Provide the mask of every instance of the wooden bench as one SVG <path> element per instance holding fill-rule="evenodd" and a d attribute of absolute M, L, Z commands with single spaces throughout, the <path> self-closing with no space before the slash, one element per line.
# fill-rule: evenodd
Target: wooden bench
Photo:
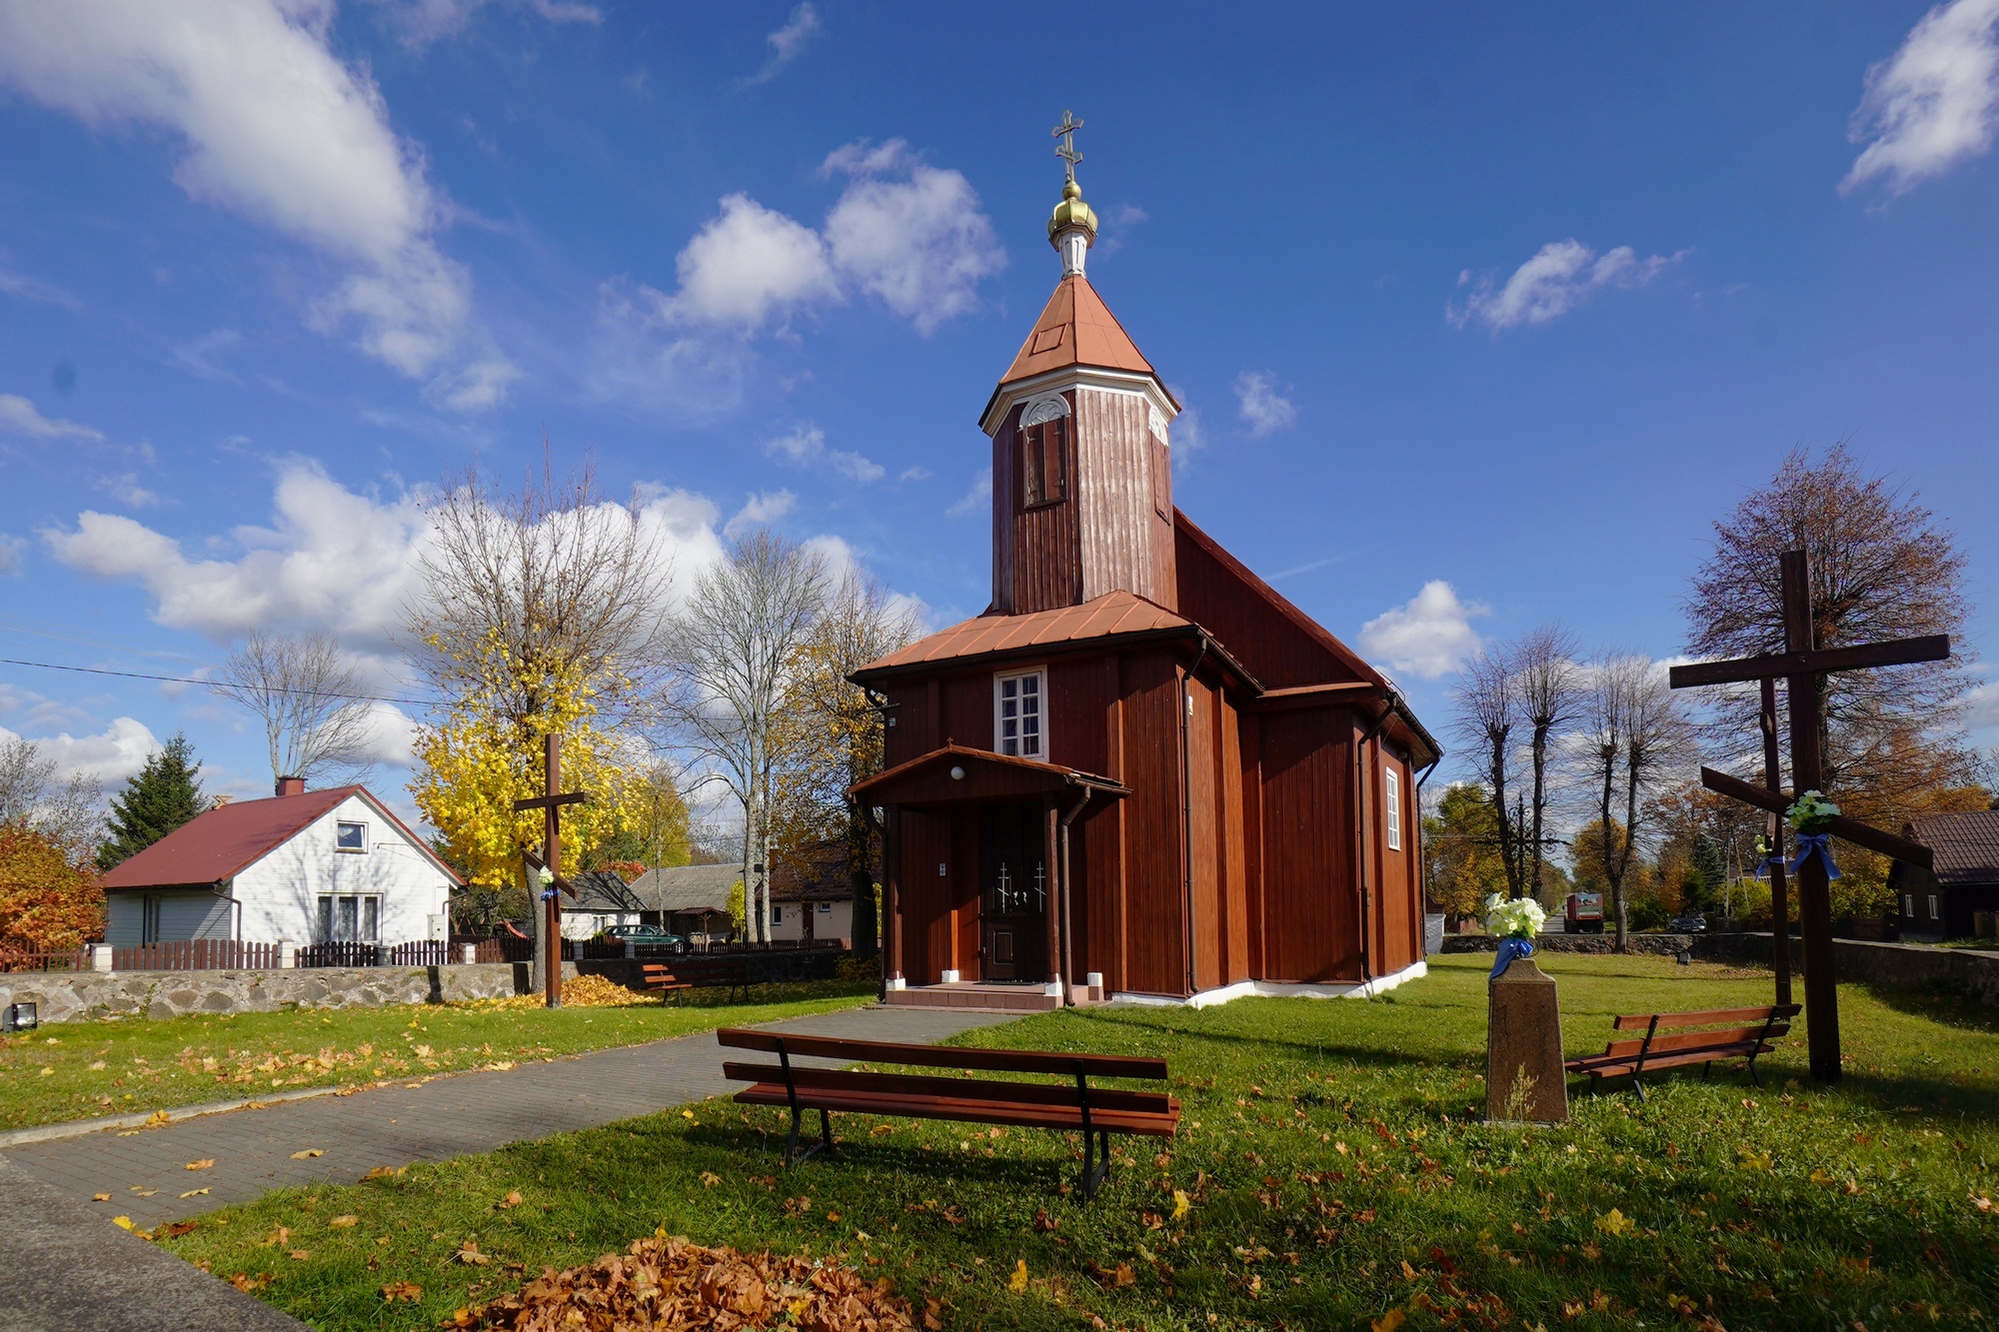
<path fill-rule="evenodd" d="M 792 1118 L 785 1165 L 792 1165 L 821 1150 L 831 1151 L 830 1113 L 836 1111 L 1082 1132 L 1085 1145 L 1081 1193 L 1089 1202 L 1107 1172 L 1112 1132 L 1171 1138 L 1180 1117 L 1180 1101 L 1164 1093 L 1092 1087 L 1090 1077 L 1165 1081 L 1168 1067 L 1164 1059 L 1062 1053 L 971 1049 L 781 1034 L 762 1030 L 724 1029 L 716 1033 L 719 1045 L 777 1055 L 777 1063 L 724 1063 L 724 1077 L 754 1084 L 734 1096 L 739 1103 L 787 1107 Z M 799 1057 L 968 1071 L 1052 1075 L 1062 1082 L 1029 1082 L 827 1068 L 793 1063 Z M 820 1115 L 820 1141 L 800 1152 L 799 1138 L 804 1112 L 816 1109 Z"/>
<path fill-rule="evenodd" d="M 646 964 L 641 967 L 646 989 L 662 992 L 662 1002 L 670 992 L 678 1003 L 680 992 L 693 988 L 692 982 L 679 979 L 668 966 L 657 964 Z"/>
<path fill-rule="evenodd" d="M 1642 1039 L 1613 1039 L 1602 1053 L 1569 1060 L 1564 1066 L 1570 1073 L 1586 1073 L 1593 1079 L 1629 1075 L 1642 1100 L 1646 1096 L 1640 1073 L 1692 1063 L 1702 1063 L 1704 1080 L 1713 1061 L 1734 1058 L 1746 1058 L 1751 1080 L 1761 1087 L 1754 1065 L 1757 1058 L 1773 1048 L 1771 1042 L 1789 1033 L 1791 1019 L 1802 1010 L 1797 1004 L 1764 1007 L 1618 1016 L 1613 1023 L 1614 1032 L 1644 1030 Z"/>

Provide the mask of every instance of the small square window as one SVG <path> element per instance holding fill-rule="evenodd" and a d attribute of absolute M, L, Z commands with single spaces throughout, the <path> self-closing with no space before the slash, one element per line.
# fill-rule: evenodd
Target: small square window
<path fill-rule="evenodd" d="M 367 835 L 367 825 L 362 822 L 339 821 L 336 825 L 336 849 L 341 852 L 364 853 L 368 850 Z"/>
<path fill-rule="evenodd" d="M 820 915 L 830 915 L 832 911 L 832 904 L 829 902 L 822 902 L 817 904 L 817 910 Z"/>
<path fill-rule="evenodd" d="M 995 677 L 994 747 L 996 752 L 1007 755 L 1045 760 L 1047 756 L 1044 701 L 1045 691 L 1045 675 L 1039 671 Z"/>

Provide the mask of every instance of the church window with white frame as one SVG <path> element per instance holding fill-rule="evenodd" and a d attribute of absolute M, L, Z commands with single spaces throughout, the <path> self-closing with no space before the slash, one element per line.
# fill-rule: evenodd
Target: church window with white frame
<path fill-rule="evenodd" d="M 1392 766 L 1383 769 L 1384 789 L 1384 817 L 1387 845 L 1389 849 L 1398 851 L 1402 849 L 1402 819 L 1399 774 Z"/>
<path fill-rule="evenodd" d="M 994 695 L 994 749 L 1000 754 L 1046 761 L 1047 755 L 1046 710 L 1046 676 L 1042 669 L 996 676 Z"/>

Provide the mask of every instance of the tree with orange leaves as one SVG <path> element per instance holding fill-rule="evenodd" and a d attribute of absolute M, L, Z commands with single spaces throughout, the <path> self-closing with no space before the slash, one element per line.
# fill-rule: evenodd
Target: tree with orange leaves
<path fill-rule="evenodd" d="M 102 935 L 104 917 L 104 894 L 93 871 L 76 863 L 58 840 L 22 821 L 0 825 L 0 952 L 42 952 L 73 948 Z"/>

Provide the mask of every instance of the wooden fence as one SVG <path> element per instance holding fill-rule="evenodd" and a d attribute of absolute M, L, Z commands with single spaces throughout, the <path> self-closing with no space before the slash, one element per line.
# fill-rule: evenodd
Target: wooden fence
<path fill-rule="evenodd" d="M 67 972 L 88 971 L 92 967 L 89 947 L 77 949 L 46 952 L 19 952 L 0 950 L 0 973 L 49 972 Z"/>
<path fill-rule="evenodd" d="M 259 943 L 235 940 L 182 940 L 112 948 L 112 971 L 162 971 L 274 969 L 281 965 L 281 946 L 274 943 Z"/>

